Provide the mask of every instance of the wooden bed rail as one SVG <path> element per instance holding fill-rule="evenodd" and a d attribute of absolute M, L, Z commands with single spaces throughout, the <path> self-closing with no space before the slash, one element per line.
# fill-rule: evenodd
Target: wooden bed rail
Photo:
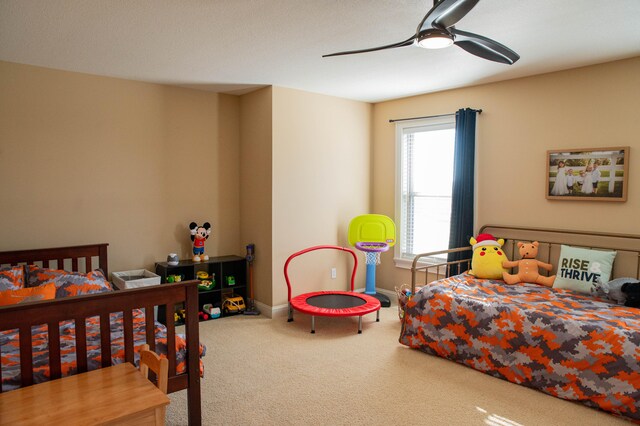
<path fill-rule="evenodd" d="M 8 264 L 15 265 L 22 263 L 33 264 L 37 262 L 42 262 L 42 268 L 50 268 L 50 261 L 57 261 L 57 265 L 56 269 L 64 270 L 64 260 L 71 259 L 71 271 L 80 271 L 78 263 L 78 258 L 84 258 L 84 272 L 89 272 L 93 269 L 92 262 L 92 257 L 97 257 L 99 268 L 104 272 L 106 277 L 108 277 L 108 272 L 107 251 L 108 243 L 60 248 L 48 248 L 0 252 L 0 265 Z"/>
<path fill-rule="evenodd" d="M 630 277 L 638 279 L 640 275 L 640 235 L 558 229 L 530 228 L 517 226 L 485 225 L 480 228 L 477 234 L 488 233 L 505 240 L 503 250 L 509 259 L 520 259 L 516 242 L 521 241 L 536 241 L 540 243 L 537 259 L 554 265 L 551 271 L 545 274 L 551 275 L 557 273 L 557 264 L 562 244 L 596 250 L 611 250 L 616 251 L 616 257 L 613 265 L 612 278 L 621 277 Z M 411 270 L 411 292 L 415 294 L 418 272 L 425 272 L 425 286 L 429 281 L 429 274 L 434 272 L 436 280 L 442 275 L 451 276 L 453 268 L 457 268 L 456 273 L 461 273 L 471 268 L 472 246 L 464 247 L 418 254 L 414 258 Z M 469 251 L 468 259 L 449 262 L 444 259 L 433 258 L 438 255 Z"/>
<path fill-rule="evenodd" d="M 49 348 L 50 379 L 61 378 L 61 364 L 59 322 L 70 320 L 75 322 L 77 368 L 79 373 L 87 372 L 86 318 L 100 316 L 100 330 L 102 367 L 111 366 L 110 313 L 123 312 L 123 324 L 125 361 L 133 363 L 134 359 L 133 309 L 145 308 L 145 319 L 146 341 L 150 346 L 151 350 L 155 350 L 155 339 L 154 306 L 165 306 L 166 312 L 173 312 L 175 304 L 184 303 L 187 312 L 196 314 L 187 315 L 185 327 L 187 344 L 187 373 L 178 375 L 176 369 L 175 323 L 167 320 L 167 357 L 169 361 L 169 392 L 181 389 L 188 388 L 189 410 L 189 424 L 201 424 L 199 359 L 198 280 L 98 294 L 71 297 L 49 301 L 44 301 L 0 307 L 0 331 L 19 329 L 21 378 L 22 386 L 33 385 L 32 356 L 32 339 L 31 326 L 47 324 Z"/>

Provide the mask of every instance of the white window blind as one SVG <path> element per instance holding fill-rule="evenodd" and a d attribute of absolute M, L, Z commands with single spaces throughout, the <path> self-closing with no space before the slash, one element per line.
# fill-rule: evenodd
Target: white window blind
<path fill-rule="evenodd" d="M 448 248 L 451 212 L 451 196 L 453 177 L 453 163 L 455 136 L 455 115 L 402 122 L 397 122 L 396 142 L 398 163 L 397 167 L 396 216 L 400 218 L 398 240 L 395 249 L 395 259 L 412 260 L 416 254 Z"/>

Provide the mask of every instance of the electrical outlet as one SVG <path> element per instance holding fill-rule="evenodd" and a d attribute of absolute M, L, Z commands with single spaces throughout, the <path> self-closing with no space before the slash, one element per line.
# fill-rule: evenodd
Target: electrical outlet
<path fill-rule="evenodd" d="M 335 267 L 331 269 L 331 277 L 332 279 L 336 279 L 337 275 L 337 271 Z"/>

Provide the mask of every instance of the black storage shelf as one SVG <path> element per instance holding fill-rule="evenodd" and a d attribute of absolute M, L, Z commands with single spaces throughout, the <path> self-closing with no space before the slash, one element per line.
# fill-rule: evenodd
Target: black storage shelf
<path fill-rule="evenodd" d="M 156 272 L 161 278 L 161 284 L 167 283 L 167 277 L 174 275 L 180 275 L 182 281 L 197 279 L 197 271 L 206 271 L 210 276 L 214 274 L 216 285 L 210 290 L 199 290 L 199 310 L 202 311 L 203 305 L 210 304 L 221 309 L 225 297 L 240 296 L 246 301 L 247 293 L 247 280 L 246 259 L 240 256 L 231 255 L 227 256 L 211 257 L 208 261 L 194 262 L 190 260 L 182 260 L 176 265 L 170 265 L 166 262 L 156 262 Z M 163 306 L 160 306 L 158 312 L 158 320 L 166 325 L 166 313 Z M 226 279 L 230 276 L 234 278 L 235 285 L 228 285 Z M 184 307 L 176 305 L 175 312 Z M 176 325 L 183 324 L 180 320 Z M 221 316 L 226 316 L 223 311 Z"/>

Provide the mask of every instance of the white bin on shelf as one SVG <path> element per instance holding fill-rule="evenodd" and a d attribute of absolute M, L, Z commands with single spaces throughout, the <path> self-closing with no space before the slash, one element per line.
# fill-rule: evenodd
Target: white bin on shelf
<path fill-rule="evenodd" d="M 134 270 L 118 272 L 112 272 L 112 279 L 117 286 L 122 289 L 127 289 L 158 285 L 161 283 L 161 277 L 154 273 L 144 269 L 137 269 L 139 270 Z"/>

